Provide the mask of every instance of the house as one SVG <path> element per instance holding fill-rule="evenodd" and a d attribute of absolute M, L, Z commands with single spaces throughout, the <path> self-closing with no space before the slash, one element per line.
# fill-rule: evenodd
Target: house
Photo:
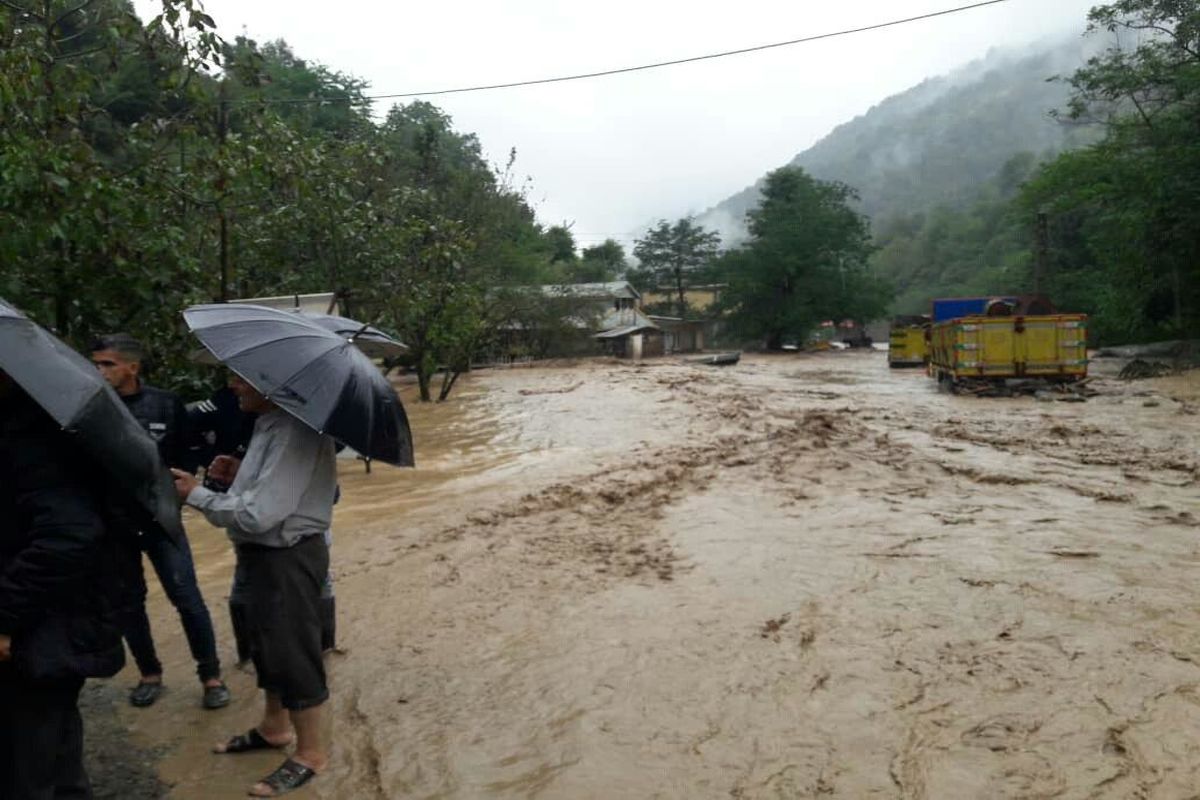
<path fill-rule="evenodd" d="M 689 320 L 676 317 L 650 314 L 649 319 L 662 330 L 664 338 L 664 353 L 684 353 L 701 351 L 705 348 L 706 332 L 713 328 L 715 323 L 703 320 Z"/>
<path fill-rule="evenodd" d="M 663 334 L 657 325 L 640 310 L 641 295 L 633 285 L 625 280 L 612 282 L 550 285 L 541 286 L 540 290 L 546 297 L 560 299 L 572 305 L 572 314 L 569 320 L 574 327 L 594 331 L 591 338 L 602 346 L 603 352 L 620 357 L 636 359 L 660 355 L 664 352 Z"/>
<path fill-rule="evenodd" d="M 663 355 L 665 351 L 664 333 L 654 321 L 635 307 L 622 307 L 609 312 L 600 322 L 600 331 L 592 337 L 603 345 L 605 352 L 618 357 L 637 359 Z"/>
<path fill-rule="evenodd" d="M 642 307 L 648 311 L 652 320 L 664 331 L 666 352 L 695 352 L 705 349 L 706 343 L 714 340 L 719 333 L 721 322 L 715 318 L 715 311 L 727 284 L 705 284 L 685 287 L 683 293 L 689 317 L 678 317 L 678 292 L 675 288 L 662 286 L 644 292 L 642 296 Z"/>
<path fill-rule="evenodd" d="M 687 288 L 684 293 L 690 308 L 699 318 L 683 318 L 670 315 L 670 289 L 660 289 L 642 294 L 628 280 L 598 283 L 562 284 L 524 287 L 515 291 L 526 298 L 540 293 L 548 302 L 532 304 L 502 328 L 497 358 L 579 355 L 595 351 L 597 343 L 603 353 L 634 359 L 670 354 L 702 351 L 718 332 L 720 321 L 706 318 L 719 300 L 724 284 L 703 285 Z"/>
<path fill-rule="evenodd" d="M 641 295 L 627 280 L 600 283 L 554 284 L 537 287 L 548 298 L 563 299 L 584 310 L 591 310 L 600 315 L 613 311 L 638 308 L 641 304 Z"/>
<path fill-rule="evenodd" d="M 684 299 L 688 308 L 696 312 L 706 312 L 715 307 L 720 300 L 723 290 L 727 288 L 727 284 L 706 284 L 684 287 Z M 665 311 L 677 311 L 678 291 L 673 287 L 660 286 L 642 293 L 642 307 Z"/>

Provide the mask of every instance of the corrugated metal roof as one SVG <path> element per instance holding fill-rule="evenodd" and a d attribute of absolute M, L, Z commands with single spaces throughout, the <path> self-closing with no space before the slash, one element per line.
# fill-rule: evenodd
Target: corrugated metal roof
<path fill-rule="evenodd" d="M 617 338 L 646 330 L 657 330 L 656 326 L 650 325 L 631 325 L 604 331 L 595 335 L 594 338 L 603 339 L 610 339 Z"/>
<path fill-rule="evenodd" d="M 639 299 L 641 294 L 627 281 L 546 285 L 539 287 L 544 294 L 551 296 L 579 298 L 610 299 L 622 298 Z"/>

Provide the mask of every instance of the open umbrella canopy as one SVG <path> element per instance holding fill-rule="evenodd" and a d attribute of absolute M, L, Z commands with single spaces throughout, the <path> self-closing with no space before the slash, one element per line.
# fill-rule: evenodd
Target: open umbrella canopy
<path fill-rule="evenodd" d="M 185 321 L 206 349 L 217 359 L 280 407 L 317 431 L 335 437 L 364 456 L 399 466 L 413 466 L 412 436 L 403 406 L 389 382 L 375 365 L 350 340 L 295 312 L 246 304 L 196 305 L 184 311 Z"/>
<path fill-rule="evenodd" d="M 336 334 L 353 342 L 356 347 L 368 357 L 374 359 L 384 359 L 395 358 L 408 351 L 408 347 L 398 340 L 376 327 L 351 319 L 337 315 L 312 313 L 297 309 L 288 309 L 289 313 L 298 314 Z M 202 348 L 190 355 L 193 360 L 200 363 L 215 364 L 216 360 L 208 350 Z"/>
<path fill-rule="evenodd" d="M 184 533 L 180 522 L 178 501 L 172 480 L 153 440 L 97 370 L 93 364 L 0 298 L 0 367 L 44 410 L 65 430 L 75 437 L 108 478 L 175 541 L 183 541 Z"/>
<path fill-rule="evenodd" d="M 406 352 L 409 348 L 398 340 L 377 328 L 345 317 L 329 314 L 317 314 L 300 311 L 293 311 L 338 335 L 351 340 L 368 358 L 394 358 Z"/>

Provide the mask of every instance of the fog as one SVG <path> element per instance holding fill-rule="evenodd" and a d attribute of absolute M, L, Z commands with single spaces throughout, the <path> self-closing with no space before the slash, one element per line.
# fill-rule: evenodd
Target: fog
<path fill-rule="evenodd" d="M 704 210 L 786 162 L 836 127 L 895 93 L 979 59 L 994 47 L 1014 47 L 1084 29 L 1090 0 L 1011 0 L 1000 4 L 888 28 L 743 55 L 595 79 L 427 98 L 452 116 L 458 129 L 477 133 L 489 158 L 500 165 L 515 147 L 517 177 L 529 179 L 529 198 L 544 224 L 569 223 L 581 247 L 612 237 L 627 243 L 652 221 Z M 695 56 L 875 24 L 955 7 L 955 0 L 864 0 L 854 3 L 744 1 L 740 3 L 655 2 L 559 3 L 546 0 L 500 3 L 465 0 L 450 4 L 385 4 L 348 0 L 331 6 L 298 0 L 208 0 L 205 6 L 226 38 L 244 34 L 261 41 L 283 38 L 303 57 L 370 81 L 372 94 L 416 92 L 559 76 Z M 156 4 L 137 0 L 144 17 Z M 380 101 L 377 112 L 383 113 L 391 101 Z"/>

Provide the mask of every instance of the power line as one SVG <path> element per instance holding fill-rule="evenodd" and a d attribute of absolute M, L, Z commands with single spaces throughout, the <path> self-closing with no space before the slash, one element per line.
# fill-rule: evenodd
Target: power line
<path fill-rule="evenodd" d="M 362 100 L 397 99 L 474 92 L 566 82 L 635 72 L 722 58 L 790 46 L 897 26 L 977 9 L 1007 2 L 1011 0 L 985 0 L 968 5 L 880 23 L 773 43 L 685 58 L 627 67 L 541 79 L 425 91 L 394 93 L 362 96 Z M 242 102 L 269 104 L 292 104 L 342 102 L 356 102 L 359 98 L 344 97 L 340 98 L 306 98 L 247 100 Z"/>

